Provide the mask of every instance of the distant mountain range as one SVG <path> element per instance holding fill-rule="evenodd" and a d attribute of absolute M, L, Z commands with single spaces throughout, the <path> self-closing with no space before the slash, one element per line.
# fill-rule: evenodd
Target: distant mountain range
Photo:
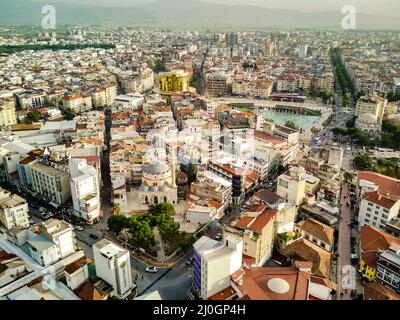
<path fill-rule="evenodd" d="M 42 3 L 31 0 L 0 0 L 0 25 L 41 25 L 42 18 L 41 9 L 43 5 L 54 4 L 57 12 L 57 25 L 89 25 L 98 24 L 108 26 L 134 26 L 163 27 L 211 27 L 274 28 L 311 28 L 315 27 L 340 29 L 343 16 L 340 12 L 325 12 L 309 13 L 293 10 L 284 10 L 270 9 L 252 6 L 226 5 L 188 0 L 159 0 L 153 3 L 149 3 L 131 7 L 107 7 L 92 5 L 82 5 L 60 0 L 56 1 L 48 0 Z M 356 17 L 357 29 L 375 29 L 400 30 L 400 19 L 395 17 L 363 14 L 359 13 Z"/>

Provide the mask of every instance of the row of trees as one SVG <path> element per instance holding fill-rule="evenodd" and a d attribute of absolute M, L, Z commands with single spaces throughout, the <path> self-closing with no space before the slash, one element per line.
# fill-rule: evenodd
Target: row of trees
<path fill-rule="evenodd" d="M 400 126 L 396 124 L 390 120 L 385 119 L 382 123 L 382 132 L 380 137 L 372 139 L 372 138 L 361 130 L 362 129 L 355 128 L 355 118 L 346 122 L 347 128 L 335 128 L 331 131 L 337 135 L 346 135 L 351 137 L 353 143 L 364 146 L 375 147 L 382 147 L 396 149 L 400 149 L 400 139 L 397 137 L 400 137 Z"/>
<path fill-rule="evenodd" d="M 328 101 L 332 102 L 334 104 L 336 103 L 335 94 L 331 92 L 328 92 L 324 90 L 319 90 L 317 87 L 313 86 L 312 86 L 310 90 L 308 95 L 311 97 L 316 98 L 322 98 L 322 100 L 324 103 L 328 103 Z"/>
<path fill-rule="evenodd" d="M 143 215 L 134 215 L 129 218 L 121 215 L 113 215 L 108 220 L 108 228 L 117 235 L 124 233 L 126 237 L 130 239 L 131 243 L 140 247 L 147 248 L 154 244 L 154 235 L 153 228 L 157 226 L 163 240 L 167 241 L 171 238 L 176 235 L 179 229 L 179 223 L 174 222 L 174 208 L 171 204 L 165 203 L 150 206 L 147 214 Z"/>
<path fill-rule="evenodd" d="M 0 46 L 0 53 L 11 54 L 23 51 L 30 50 L 38 51 L 43 50 L 51 50 L 55 51 L 62 50 L 75 50 L 89 48 L 94 48 L 111 49 L 116 47 L 112 44 L 67 44 L 65 45 L 10 45 Z"/>
<path fill-rule="evenodd" d="M 343 100 L 342 102 L 344 107 L 349 107 L 350 105 L 351 96 L 354 92 L 354 87 L 350 77 L 342 62 L 340 58 L 340 53 L 338 48 L 330 49 L 330 54 L 332 63 L 334 67 L 337 82 L 341 89 L 343 96 Z"/>
<path fill-rule="evenodd" d="M 25 124 L 31 124 L 35 122 L 37 122 L 41 119 L 41 115 L 39 112 L 35 111 L 31 111 L 26 114 L 24 121 Z M 74 110 L 70 108 L 63 110 L 63 115 L 66 120 L 71 120 L 75 118 L 76 114 Z"/>
<path fill-rule="evenodd" d="M 372 171 L 392 177 L 396 178 L 400 178 L 400 171 L 397 163 L 397 159 L 379 159 L 376 161 L 367 154 L 363 154 L 354 158 L 354 163 L 355 167 L 359 170 L 365 170 Z"/>
<path fill-rule="evenodd" d="M 400 101 L 400 93 L 389 92 L 386 96 L 386 99 L 388 99 L 388 102 Z"/>

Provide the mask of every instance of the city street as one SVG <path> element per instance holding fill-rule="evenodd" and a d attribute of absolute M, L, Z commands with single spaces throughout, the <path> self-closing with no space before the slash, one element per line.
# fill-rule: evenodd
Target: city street
<path fill-rule="evenodd" d="M 351 300 L 351 290 L 350 285 L 352 284 L 350 280 L 352 275 L 350 274 L 351 266 L 351 242 L 350 244 L 351 230 L 350 225 L 351 221 L 350 206 L 347 206 L 347 202 L 350 202 L 350 196 L 349 187 L 347 183 L 342 183 L 341 202 L 339 226 L 338 252 L 339 256 L 337 262 L 337 277 L 338 275 L 337 282 L 338 287 L 337 294 L 337 298 L 341 300 Z"/>

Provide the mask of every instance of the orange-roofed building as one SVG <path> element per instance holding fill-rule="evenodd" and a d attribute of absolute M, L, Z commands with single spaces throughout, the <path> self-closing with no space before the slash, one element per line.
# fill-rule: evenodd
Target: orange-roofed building
<path fill-rule="evenodd" d="M 362 226 L 360 230 L 360 258 L 359 269 L 364 277 L 371 281 L 375 280 L 376 269 L 378 258 L 378 251 L 388 249 L 392 243 L 400 245 L 400 239 L 393 236 L 383 231 L 373 227 L 369 226 Z"/>
<path fill-rule="evenodd" d="M 243 256 L 242 260 L 244 268 L 248 268 L 256 266 L 260 266 L 272 256 L 273 248 L 275 237 L 275 224 L 277 211 L 272 209 L 265 209 L 262 213 L 251 216 L 244 216 L 236 221 L 233 225 L 224 227 L 224 235 L 232 234 L 243 239 Z"/>
<path fill-rule="evenodd" d="M 312 263 L 296 261 L 294 265 L 290 267 L 279 268 L 269 267 L 252 268 L 241 275 L 232 280 L 233 284 L 232 287 L 236 288 L 237 296 L 231 296 L 231 300 L 237 299 L 242 300 L 331 300 L 332 296 L 332 290 L 336 290 L 336 285 L 326 278 L 314 275 L 311 271 L 312 267 Z M 224 296 L 228 295 L 229 289 Z M 214 296 L 217 296 L 221 293 L 218 293 Z"/>

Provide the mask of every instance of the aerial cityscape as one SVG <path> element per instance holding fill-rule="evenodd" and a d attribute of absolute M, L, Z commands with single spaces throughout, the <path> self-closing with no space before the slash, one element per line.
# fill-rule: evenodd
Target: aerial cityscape
<path fill-rule="evenodd" d="M 400 15 L 398 2 L 387 0 L 384 8 L 374 10 L 374 1 L 353 1 L 328 0 L 325 12 L 319 1 L 309 1 L 303 9 L 299 1 L 285 0 L 279 5 L 269 1 L 161 1 L 70 1 L 0 0 L 3 9 L 0 15 L 0 300 L 179 300 L 196 301 L 301 300 L 400 300 Z M 16 6 L 26 7 L 22 15 Z"/>

